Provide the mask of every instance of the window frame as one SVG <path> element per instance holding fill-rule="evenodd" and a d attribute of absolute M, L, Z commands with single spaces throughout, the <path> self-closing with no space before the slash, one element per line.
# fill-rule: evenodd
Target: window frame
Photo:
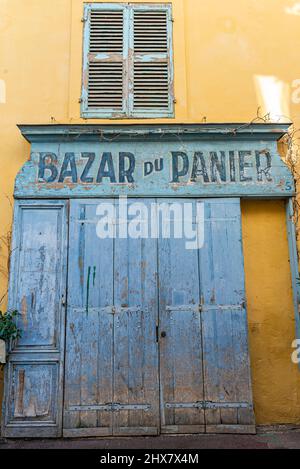
<path fill-rule="evenodd" d="M 97 119 L 101 118 L 120 119 L 151 118 L 174 118 L 174 68 L 173 45 L 173 30 L 172 7 L 172 3 L 145 3 L 141 4 L 131 3 L 105 3 L 87 3 L 84 5 L 83 30 L 83 61 L 81 103 L 81 117 L 85 119 Z M 133 85 L 134 71 L 134 65 L 133 54 L 134 40 L 133 18 L 134 10 L 144 11 L 155 10 L 165 10 L 167 13 L 167 27 L 168 49 L 167 55 L 169 75 L 168 91 L 168 109 L 134 109 L 133 105 L 134 97 Z M 94 108 L 92 109 L 88 107 L 88 83 L 89 63 L 90 19 L 92 10 L 111 10 L 124 12 L 123 35 L 123 62 L 125 66 L 125 72 L 127 75 L 127 79 L 123 80 L 123 89 L 122 110 L 111 108 Z M 96 54 L 100 58 L 106 54 Z M 151 61 L 151 52 L 147 61 Z"/>

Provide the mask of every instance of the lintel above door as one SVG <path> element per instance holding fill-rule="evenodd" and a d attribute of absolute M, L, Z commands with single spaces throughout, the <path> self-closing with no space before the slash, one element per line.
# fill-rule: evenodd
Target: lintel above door
<path fill-rule="evenodd" d="M 78 198 L 130 196 L 135 197 L 255 197 L 264 198 L 293 196 L 295 192 L 292 174 L 278 153 L 277 142 L 288 130 L 289 124 L 201 124 L 197 125 L 113 125 L 23 125 L 19 126 L 23 136 L 31 143 L 31 155 L 17 176 L 14 194 L 16 198 Z"/>

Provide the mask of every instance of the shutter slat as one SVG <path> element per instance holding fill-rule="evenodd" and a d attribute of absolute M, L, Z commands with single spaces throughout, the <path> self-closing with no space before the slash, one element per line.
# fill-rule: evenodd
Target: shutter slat
<path fill-rule="evenodd" d="M 89 54 L 91 54 L 89 64 L 88 77 L 88 107 L 92 109 L 113 109 L 119 111 L 123 108 L 123 25 L 124 20 L 123 15 L 123 10 L 114 11 L 104 10 L 92 10 L 90 16 Z M 92 58 L 92 54 L 104 54 L 108 54 L 108 58 L 100 61 L 95 59 L 95 55 Z M 119 55 L 119 59 L 115 58 Z"/>
<path fill-rule="evenodd" d="M 90 29 L 90 52 L 123 53 L 123 11 L 102 11 L 91 10 Z"/>
<path fill-rule="evenodd" d="M 88 106 L 92 108 L 112 108 L 121 110 L 123 105 L 123 62 L 93 62 L 89 64 L 89 74 L 88 97 Z"/>
<path fill-rule="evenodd" d="M 158 52 L 163 53 L 167 53 L 168 49 L 167 26 L 167 11 L 144 11 L 134 10 L 134 52 L 137 53 Z"/>
<path fill-rule="evenodd" d="M 148 110 L 152 108 L 158 109 L 156 108 L 168 109 L 169 105 L 169 82 L 168 63 L 135 63 L 134 68 L 134 108 L 144 108 Z"/>
<path fill-rule="evenodd" d="M 134 10 L 134 94 L 134 109 L 148 111 L 160 109 L 165 110 L 169 110 L 169 81 L 170 77 L 168 59 L 167 61 L 168 49 L 168 15 L 167 10 L 156 10 L 152 8 L 147 11 L 138 9 Z M 147 62 L 139 61 L 142 54 L 149 54 L 153 56 Z M 164 54 L 166 58 L 157 63 L 155 54 Z"/>

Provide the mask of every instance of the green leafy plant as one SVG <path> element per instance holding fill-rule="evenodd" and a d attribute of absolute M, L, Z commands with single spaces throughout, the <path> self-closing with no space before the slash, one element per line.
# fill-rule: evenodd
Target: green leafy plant
<path fill-rule="evenodd" d="M 15 340 L 21 337 L 21 330 L 17 327 L 16 320 L 17 316 L 19 315 L 18 311 L 7 311 L 6 313 L 2 313 L 0 310 L 0 339 L 5 340 L 3 341 L 8 342 L 12 340 Z"/>

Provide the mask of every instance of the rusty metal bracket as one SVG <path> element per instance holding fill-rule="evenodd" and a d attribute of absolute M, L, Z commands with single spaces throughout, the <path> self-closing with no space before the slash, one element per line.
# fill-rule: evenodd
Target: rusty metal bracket
<path fill-rule="evenodd" d="M 118 412 L 122 410 L 141 410 L 146 411 L 146 412 L 150 410 L 151 406 L 150 404 L 131 404 L 109 403 L 105 403 L 107 404 L 93 405 L 85 405 L 71 406 L 67 409 L 70 411 L 91 412 L 94 411 L 105 411 Z"/>
<path fill-rule="evenodd" d="M 179 306 L 173 305 L 167 305 L 166 307 L 166 311 L 188 312 L 192 311 L 193 312 L 207 312 L 211 310 L 219 310 L 223 311 L 230 310 L 238 310 L 245 309 L 246 307 L 245 301 L 240 304 L 228 304 L 224 305 L 220 304 L 215 304 L 183 305 L 177 305 Z"/>
<path fill-rule="evenodd" d="M 197 408 L 203 410 L 209 409 L 236 408 L 250 408 L 254 407 L 250 404 L 246 402 L 223 402 L 201 401 L 196 401 L 198 402 L 184 403 L 167 403 L 166 402 L 165 407 L 169 409 L 176 408 L 180 409 L 187 408 Z"/>

